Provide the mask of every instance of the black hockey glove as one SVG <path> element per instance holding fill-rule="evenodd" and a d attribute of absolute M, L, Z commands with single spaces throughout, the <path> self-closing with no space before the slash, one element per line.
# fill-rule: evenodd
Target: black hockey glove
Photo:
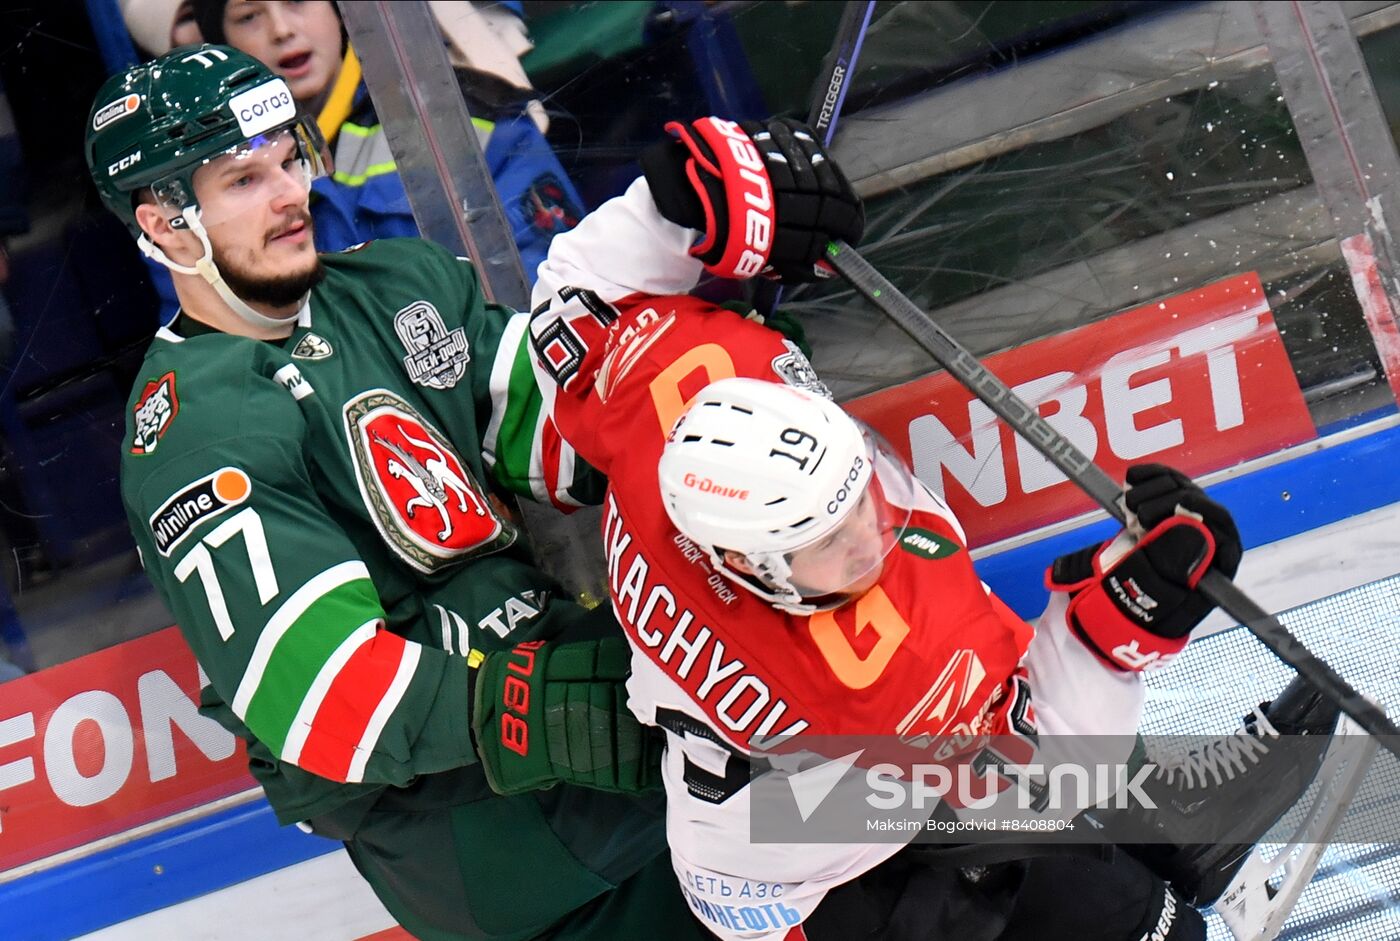
<path fill-rule="evenodd" d="M 513 794 L 550 787 L 561 782 L 614 792 L 635 793 L 659 786 L 663 735 L 641 725 L 627 708 L 625 683 L 631 669 L 628 644 L 619 637 L 592 641 L 561 643 L 530 641 L 505 652 L 487 654 L 476 675 L 471 722 L 477 748 L 490 786 L 499 794 Z"/>
<path fill-rule="evenodd" d="M 1120 670 L 1141 670 L 1164 663 L 1186 646 L 1191 631 L 1215 607 L 1195 586 L 1210 566 L 1233 578 L 1242 556 L 1242 542 L 1231 515 L 1181 472 L 1159 464 L 1132 466 L 1127 473 L 1126 506 L 1146 532 L 1138 541 L 1125 532 L 1109 542 L 1060 557 L 1048 569 L 1045 580 L 1050 590 L 1067 591 L 1073 595 L 1066 612 L 1071 627 L 1086 646 L 1108 664 Z"/>
<path fill-rule="evenodd" d="M 766 272 L 788 282 L 813 281 L 831 274 L 822 259 L 827 241 L 835 238 L 858 243 L 864 229 L 864 209 L 847 180 L 806 126 L 786 119 L 738 123 L 707 116 L 691 123 L 671 122 L 665 128 L 673 137 L 643 151 L 641 164 L 658 209 L 666 219 L 704 234 L 691 251 L 712 273 L 725 278 L 745 279 Z"/>

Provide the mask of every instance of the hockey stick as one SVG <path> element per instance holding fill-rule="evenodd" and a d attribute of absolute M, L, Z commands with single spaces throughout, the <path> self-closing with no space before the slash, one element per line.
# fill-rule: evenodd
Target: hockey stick
<path fill-rule="evenodd" d="M 824 80 L 814 86 L 813 98 L 807 121 L 824 149 L 830 144 L 848 89 L 848 82 L 857 60 L 876 5 L 875 0 L 847 0 L 838 26 L 836 39 L 830 52 L 830 66 L 823 74 Z M 754 308 L 765 313 L 773 312 L 781 301 L 783 286 L 777 280 L 760 280 L 755 287 Z"/>
<path fill-rule="evenodd" d="M 1120 523 L 1128 523 L 1120 486 L 1063 436 L 953 338 L 869 264 L 855 249 L 841 241 L 827 244 L 826 261 L 860 293 L 903 328 L 932 357 Z M 1247 627 L 1261 642 L 1333 701 L 1364 730 L 1379 738 L 1384 747 L 1400 758 L 1400 729 L 1375 705 L 1302 644 L 1278 620 L 1258 606 L 1225 576 L 1211 568 L 1199 582 L 1200 591 L 1228 614 Z"/>
<path fill-rule="evenodd" d="M 807 123 L 817 134 L 818 141 L 826 148 L 834 134 L 836 120 L 843 105 L 847 90 L 847 83 L 858 56 L 875 7 L 875 1 L 857 2 L 850 0 L 846 4 L 838 27 L 837 38 L 832 50 L 832 62 L 824 83 L 818 85 Z"/>
<path fill-rule="evenodd" d="M 1333 835 L 1337 832 L 1377 751 L 1375 738 L 1352 744 L 1363 732 L 1347 718 L 1343 718 L 1315 779 L 1321 783 L 1313 803 L 1295 830 L 1286 848 L 1267 860 L 1258 845 L 1213 907 L 1238 941 L 1271 941 L 1278 936 L 1301 893 L 1310 882 Z M 1283 873 L 1279 884 L 1271 886 L 1269 879 L 1281 869 Z"/>

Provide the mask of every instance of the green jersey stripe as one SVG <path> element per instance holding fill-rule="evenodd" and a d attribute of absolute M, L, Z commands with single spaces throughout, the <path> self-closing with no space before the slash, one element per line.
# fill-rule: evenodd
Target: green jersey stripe
<path fill-rule="evenodd" d="M 499 482 L 517 492 L 525 492 L 538 502 L 548 503 L 548 493 L 539 464 L 539 429 L 542 403 L 527 344 L 523 342 L 528 322 L 528 314 L 518 314 L 508 322 L 500 340 L 490 379 L 492 413 L 482 449 L 492 459 L 493 469 Z"/>
<path fill-rule="evenodd" d="M 231 705 L 236 715 L 244 719 L 250 704 L 262 681 L 264 674 L 281 639 L 298 619 L 326 594 L 341 586 L 356 580 L 364 580 L 368 585 L 369 573 L 364 563 L 357 559 L 340 563 L 315 575 L 298 588 L 271 616 L 260 635 L 253 653 L 246 667 Z M 354 619 L 352 625 L 359 625 L 375 616 L 384 616 L 376 598 L 373 602 L 373 609 Z"/>
<path fill-rule="evenodd" d="M 376 707 L 355 750 L 346 779 L 348 782 L 357 783 L 363 781 L 366 768 L 380 735 L 405 694 L 415 673 L 423 648 L 413 642 L 404 645 L 404 651 L 396 673 L 388 689 Z"/>
<path fill-rule="evenodd" d="M 346 637 L 327 659 L 315 678 L 298 708 L 280 754 L 281 759 L 298 765 L 302 749 L 312 729 L 312 723 L 328 691 L 346 663 L 361 646 L 373 639 L 382 622 L 377 618 L 362 625 Z"/>
<path fill-rule="evenodd" d="M 496 450 L 502 419 L 506 410 L 503 406 L 515 360 L 525 345 L 524 338 L 528 325 L 529 317 L 525 314 L 517 314 L 508 319 L 499 340 L 488 383 L 488 387 L 492 402 L 492 413 L 484 433 L 482 446 L 485 452 L 492 453 Z"/>
<path fill-rule="evenodd" d="M 280 754 L 284 747 L 295 716 L 326 663 L 349 636 L 368 619 L 384 619 L 370 582 L 366 578 L 345 583 L 322 595 L 293 622 L 277 645 L 264 673 L 265 682 L 260 683 L 250 700 L 245 721 L 268 747 Z"/>

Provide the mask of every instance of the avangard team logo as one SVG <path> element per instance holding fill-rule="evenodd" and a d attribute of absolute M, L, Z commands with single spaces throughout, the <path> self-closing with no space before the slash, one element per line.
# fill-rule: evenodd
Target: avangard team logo
<path fill-rule="evenodd" d="M 481 486 L 444 437 L 402 399 L 387 390 L 373 390 L 347 402 L 344 414 L 359 486 L 371 516 L 387 544 L 419 571 L 429 572 L 451 562 L 503 548 L 514 542 L 516 529 L 495 512 Z"/>

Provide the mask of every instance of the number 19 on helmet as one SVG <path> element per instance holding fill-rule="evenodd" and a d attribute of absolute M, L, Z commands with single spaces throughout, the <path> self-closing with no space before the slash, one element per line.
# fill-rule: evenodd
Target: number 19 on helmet
<path fill-rule="evenodd" d="M 792 386 L 746 378 L 728 378 L 706 386 L 672 429 L 659 464 L 660 493 L 670 520 L 687 538 L 708 550 L 714 565 L 733 581 L 777 607 L 801 614 L 838 607 L 872 587 L 910 514 L 917 485 L 902 460 L 879 435 L 824 397 Z"/>

